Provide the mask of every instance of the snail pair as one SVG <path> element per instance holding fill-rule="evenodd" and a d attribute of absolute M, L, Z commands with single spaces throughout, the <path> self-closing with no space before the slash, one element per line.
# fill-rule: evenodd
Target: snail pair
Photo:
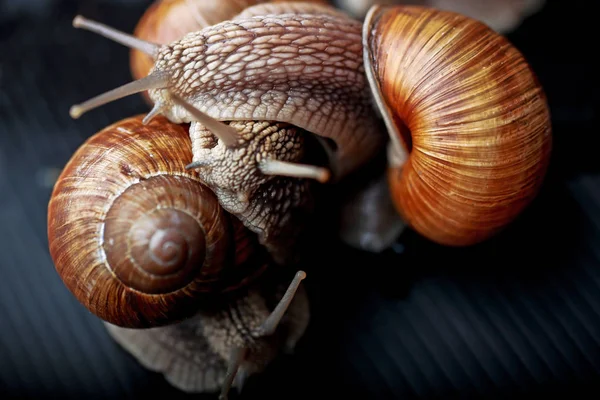
<path fill-rule="evenodd" d="M 312 208 L 314 186 L 318 181 L 342 184 L 387 148 L 387 183 L 398 215 L 421 235 L 444 245 L 471 245 L 487 239 L 509 224 L 530 203 L 540 188 L 548 163 L 551 145 L 549 114 L 543 91 L 523 56 L 503 38 L 479 22 L 454 13 L 419 7 L 372 7 L 363 24 L 334 8 L 317 4 L 280 2 L 251 6 L 222 22 L 211 24 L 167 44 L 156 44 L 120 33 L 98 23 L 76 18 L 75 25 L 101 33 L 148 55 L 154 62 L 147 76 L 71 109 L 74 118 L 106 102 L 146 90 L 154 106 L 149 114 L 106 129 L 110 144 L 93 138 L 86 144 L 99 149 L 100 156 L 86 156 L 84 163 L 69 162 L 57 184 L 50 206 L 49 229 L 51 253 L 64 282 L 93 313 L 125 329 L 153 326 L 184 320 L 163 329 L 194 325 L 188 318 L 197 314 L 201 321 L 215 321 L 210 305 L 232 296 L 223 309 L 232 310 L 241 290 L 243 300 L 253 296 L 244 288 L 294 259 L 293 244 Z M 254 339 L 240 345 L 208 346 L 231 366 L 239 366 Z M 136 200 L 158 201 L 167 198 L 169 206 L 152 207 L 151 218 L 145 215 L 117 222 L 111 207 L 124 206 L 129 217 L 137 214 Z M 305 299 L 300 291 L 294 301 L 284 296 L 279 311 L 290 305 L 291 315 L 307 316 Z M 235 239 L 228 239 L 209 224 L 183 229 L 187 222 L 200 222 L 207 211 Z M 80 192 L 99 204 L 100 213 L 86 213 L 88 200 L 72 201 L 67 198 Z M 266 338 L 259 322 L 237 324 L 252 334 L 243 337 Z M 284 329 L 293 344 L 306 327 L 290 318 L 293 329 Z M 219 382 L 227 387 L 235 374 L 221 364 Z M 180 211 L 179 205 L 198 204 L 202 213 Z M 321 144 L 325 160 L 309 151 L 313 142 Z M 185 189 L 167 190 L 166 174 Z M 82 231 L 94 239 L 94 247 L 85 247 Z M 259 313 L 265 319 L 276 308 L 272 303 Z M 111 246 L 128 261 L 110 259 Z M 108 164 L 100 173 L 92 171 L 101 158 Z M 163 134 L 180 141 L 178 145 L 167 144 Z M 117 181 L 121 186 L 93 191 Z M 121 146 L 133 149 L 133 154 L 120 153 Z M 118 233 L 122 239 L 111 242 L 110 233 Z M 138 286 L 124 287 L 141 276 Z M 263 347 L 255 354 L 272 353 Z M 289 288 L 298 287 L 300 275 Z M 146 183 L 159 193 L 149 193 Z"/>

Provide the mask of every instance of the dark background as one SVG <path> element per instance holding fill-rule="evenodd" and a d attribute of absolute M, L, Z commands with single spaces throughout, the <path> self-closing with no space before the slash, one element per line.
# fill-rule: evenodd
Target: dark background
<path fill-rule="evenodd" d="M 399 238 L 394 250 L 376 256 L 344 248 L 327 237 L 308 256 L 311 275 L 306 281 L 312 300 L 312 323 L 295 356 L 280 359 L 266 373 L 249 381 L 243 397 L 283 398 L 325 395 L 383 399 L 496 397 L 558 394 L 597 399 L 600 394 L 600 185 L 598 154 L 597 65 L 591 60 L 597 51 L 597 27 L 590 1 L 549 2 L 542 11 L 526 20 L 509 38 L 526 56 L 546 89 L 553 117 L 554 149 L 551 168 L 542 191 L 530 208 L 504 233 L 481 245 L 466 249 L 449 249 L 431 244 L 409 230 Z M 46 210 L 55 174 L 87 137 L 116 120 L 148 110 L 139 95 L 102 107 L 75 121 L 68 117 L 69 106 L 130 80 L 128 50 L 96 35 L 71 28 L 72 17 L 80 13 L 131 33 L 149 1 L 0 0 L 0 398 L 31 397 L 92 398 L 158 396 L 189 397 L 169 387 L 159 375 L 147 372 L 109 338 L 99 320 L 87 312 L 66 290 L 53 268 L 47 249 Z"/>

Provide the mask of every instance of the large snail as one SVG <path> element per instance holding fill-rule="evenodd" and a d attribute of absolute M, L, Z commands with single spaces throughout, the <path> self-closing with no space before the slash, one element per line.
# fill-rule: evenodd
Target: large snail
<path fill-rule="evenodd" d="M 304 177 L 320 181 L 337 180 L 368 162 L 382 147 L 386 139 L 382 124 L 372 111 L 370 92 L 362 64 L 361 24 L 330 7 L 307 3 L 274 3 L 250 7 L 239 17 L 187 34 L 181 39 L 167 45 L 157 45 L 113 30 L 103 25 L 77 17 L 73 25 L 95 31 L 151 55 L 155 60 L 154 67 L 148 76 L 73 107 L 70 114 L 74 117 L 102 104 L 135 93 L 147 90 L 155 105 L 143 122 L 147 122 L 160 113 L 175 123 L 190 122 L 194 159 L 190 168 L 197 168 L 201 178 L 217 195 L 224 208 L 238 217 L 248 227 L 258 234 L 261 241 L 273 254 L 277 261 L 285 262 L 287 254 L 280 254 L 297 232 L 283 235 L 281 230 L 301 228 L 306 211 L 310 209 L 308 181 Z M 305 150 L 318 147 L 313 143 L 325 143 L 327 151 L 320 153 Z M 330 163 L 325 166 L 324 153 L 330 156 Z M 302 11 L 302 4 L 308 6 L 306 15 Z"/>
<path fill-rule="evenodd" d="M 292 349 L 303 334 L 309 320 L 308 299 L 300 284 L 306 273 L 299 271 L 285 292 L 286 271 L 269 269 L 272 262 L 253 234 L 219 205 L 215 195 L 200 181 L 196 173 L 185 169 L 186 160 L 191 160 L 191 142 L 185 128 L 158 117 L 144 126 L 141 116 L 134 116 L 108 126 L 87 140 L 70 159 L 56 183 L 48 208 L 48 233 L 50 253 L 58 273 L 69 290 L 92 313 L 103 320 L 116 340 L 150 369 L 162 372 L 174 386 L 187 391 L 228 391 L 238 370 L 237 386 L 245 377 L 259 372 L 282 351 Z"/>

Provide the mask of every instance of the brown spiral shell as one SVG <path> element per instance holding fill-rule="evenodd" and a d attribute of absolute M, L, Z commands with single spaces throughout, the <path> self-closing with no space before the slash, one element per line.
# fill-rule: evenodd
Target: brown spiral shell
<path fill-rule="evenodd" d="M 516 218 L 537 194 L 542 184 L 549 162 L 552 142 L 550 116 L 545 94 L 532 69 L 523 56 L 508 40 L 480 22 L 459 14 L 430 8 L 405 6 L 387 7 L 374 6 L 365 20 L 363 36 L 366 68 L 377 100 L 396 145 L 408 149 L 408 159 L 390 164 L 389 182 L 396 207 L 404 219 L 417 231 L 431 240 L 446 245 L 463 246 L 478 243 L 494 235 Z M 392 145 L 390 149 L 391 160 L 399 154 Z"/>
<path fill-rule="evenodd" d="M 189 316 L 196 312 L 203 296 L 231 291 L 249 282 L 265 269 L 261 251 L 254 251 L 252 236 L 220 206 L 214 194 L 201 183 L 194 172 L 185 170 L 185 165 L 192 159 L 190 138 L 186 129 L 159 117 L 147 125 L 142 125 L 142 116 L 136 116 L 111 125 L 90 138 L 77 150 L 65 167 L 54 188 L 48 209 L 48 235 L 50 252 L 57 271 L 68 288 L 83 305 L 105 321 L 124 327 L 137 328 L 163 325 Z"/>

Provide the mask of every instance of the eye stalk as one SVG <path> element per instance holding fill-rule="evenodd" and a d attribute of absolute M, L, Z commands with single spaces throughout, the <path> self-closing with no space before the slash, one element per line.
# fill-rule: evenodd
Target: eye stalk
<path fill-rule="evenodd" d="M 161 46 L 158 44 L 146 41 L 120 31 L 101 23 L 87 19 L 79 15 L 73 19 L 73 27 L 87 30 L 98 34 L 130 48 L 139 50 L 152 57 L 155 58 Z"/>

